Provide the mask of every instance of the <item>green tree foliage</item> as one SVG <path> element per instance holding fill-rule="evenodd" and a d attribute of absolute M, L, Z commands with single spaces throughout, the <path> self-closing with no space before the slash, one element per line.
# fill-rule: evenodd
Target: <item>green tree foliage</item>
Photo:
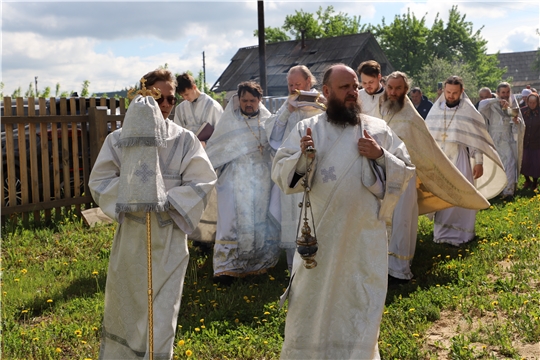
<path fill-rule="evenodd" d="M 371 28 L 381 47 L 394 68 L 405 72 L 413 78 L 419 73 L 423 66 L 433 58 L 430 52 L 430 44 L 428 43 L 429 31 L 425 24 L 425 16 L 419 19 L 408 10 L 407 14 L 396 15 L 393 22 L 387 25 L 383 17 L 382 24 Z"/>
<path fill-rule="evenodd" d="M 450 75 L 458 75 L 463 78 L 465 91 L 470 96 L 468 97 L 476 98 L 479 85 L 474 72 L 469 65 L 458 62 L 451 62 L 445 59 L 435 58 L 434 60 L 424 65 L 423 67 L 413 81 L 413 86 L 417 86 L 421 88 L 423 93 L 431 100 L 435 100 L 437 97 L 437 82 L 444 82 Z"/>
<path fill-rule="evenodd" d="M 360 25 L 361 16 L 355 16 L 351 17 L 346 13 L 340 12 L 336 14 L 333 6 L 328 6 L 325 10 L 321 5 L 315 14 L 302 11 L 295 11 L 295 15 L 287 15 L 284 22 L 283 26 L 275 28 L 269 27 L 265 28 L 265 41 L 268 43 L 290 40 L 288 33 L 291 34 L 294 39 L 298 40 L 302 38 L 303 31 L 306 39 L 314 39 L 332 37 L 344 35 L 361 33 L 367 30 L 367 25 Z M 253 34 L 258 37 L 258 32 L 256 29 Z"/>
<path fill-rule="evenodd" d="M 18 88 L 14 90 L 11 96 L 13 98 L 21 97 L 21 87 L 18 87 Z"/>
<path fill-rule="evenodd" d="M 83 97 L 88 97 L 90 93 L 89 94 L 89 89 L 90 81 L 88 80 L 84 80 L 83 85 L 82 83 L 82 88 L 80 96 Z"/>
<path fill-rule="evenodd" d="M 55 86 L 55 97 L 59 97 L 61 93 L 60 90 L 61 88 L 60 83 L 57 83 Z"/>
<path fill-rule="evenodd" d="M 0 82 L 0 98 L 3 98 L 4 96 L 3 89 L 4 91 L 4 83 L 2 82 Z"/>
<path fill-rule="evenodd" d="M 445 60 L 452 64 L 459 64 L 466 65 L 475 76 L 477 85 L 493 87 L 501 80 L 506 70 L 498 67 L 497 55 L 487 55 L 487 41 L 481 37 L 482 27 L 474 33 L 472 23 L 465 20 L 466 15 L 460 15 L 457 5 L 451 8 L 447 22 L 445 22 L 437 15 L 431 28 L 425 26 L 425 16 L 419 19 L 409 11 L 401 16 L 396 15 L 394 21 L 387 26 L 383 19 L 382 24 L 371 28 L 381 47 L 394 67 L 409 74 L 413 78 L 418 77 L 423 69 L 436 58 Z M 436 86 L 437 81 L 433 79 L 430 88 Z M 463 75 L 457 73 L 453 75 Z"/>
<path fill-rule="evenodd" d="M 50 86 L 47 86 L 39 95 L 39 97 L 46 98 L 50 97 L 51 91 L 51 90 Z"/>
<path fill-rule="evenodd" d="M 30 82 L 27 91 L 25 93 L 24 97 L 26 98 L 30 97 L 34 97 L 35 95 L 34 87 L 33 82 Z"/>
<path fill-rule="evenodd" d="M 265 27 L 265 41 L 266 43 L 270 43 L 281 42 L 291 40 L 291 39 L 287 34 L 285 31 L 280 28 L 274 27 Z M 258 38 L 258 30 L 257 28 L 254 32 L 254 36 Z"/>

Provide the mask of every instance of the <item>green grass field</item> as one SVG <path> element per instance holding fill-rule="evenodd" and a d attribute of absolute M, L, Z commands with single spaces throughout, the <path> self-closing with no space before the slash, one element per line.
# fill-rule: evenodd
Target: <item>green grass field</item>
<path fill-rule="evenodd" d="M 461 249 L 432 243 L 432 223 L 425 217 L 420 218 L 417 250 L 413 264 L 414 279 L 411 283 L 389 291 L 380 332 L 379 346 L 382 359 L 540 359 L 540 194 L 521 190 L 513 201 L 494 200 L 490 209 L 478 213 L 476 227 L 477 239 Z M 85 228 L 76 217 L 56 224 L 54 229 L 25 229 L 11 222 L 2 228 L 2 359 L 97 359 L 98 355 L 107 264 L 115 226 Z M 283 338 L 286 309 L 278 309 L 278 299 L 288 282 L 285 257 L 267 274 L 238 281 L 228 287 L 219 287 L 212 283 L 212 262 L 210 257 L 190 248 L 191 256 L 185 282 L 174 351 L 175 359 L 278 359 Z"/>

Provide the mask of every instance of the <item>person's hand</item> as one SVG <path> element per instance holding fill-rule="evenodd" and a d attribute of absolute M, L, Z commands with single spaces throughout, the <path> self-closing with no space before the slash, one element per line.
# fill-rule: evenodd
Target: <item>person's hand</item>
<path fill-rule="evenodd" d="M 480 178 L 483 174 L 483 164 L 478 164 L 473 167 L 473 178 L 476 179 Z"/>
<path fill-rule="evenodd" d="M 308 127 L 306 131 L 306 135 L 305 136 L 301 138 L 300 143 L 301 150 L 304 155 L 306 152 L 306 148 L 310 146 L 314 148 L 314 144 L 311 134 L 312 136 L 311 128 Z M 311 153 L 307 155 L 310 159 L 315 157 L 315 153 Z"/>
<path fill-rule="evenodd" d="M 366 130 L 364 130 L 364 137 L 359 139 L 357 144 L 360 155 L 367 157 L 368 159 L 375 160 L 383 155 L 383 150 L 375 140 L 370 136 Z"/>
<path fill-rule="evenodd" d="M 205 147 L 206 149 L 206 141 L 201 141 L 201 143 L 204 149 Z"/>
<path fill-rule="evenodd" d="M 288 103 L 288 110 L 291 114 L 292 113 L 298 109 L 292 105 L 293 104 Z"/>
<path fill-rule="evenodd" d="M 506 100 L 502 99 L 500 99 L 499 102 L 503 110 L 509 109 L 508 108 L 510 105 Z"/>

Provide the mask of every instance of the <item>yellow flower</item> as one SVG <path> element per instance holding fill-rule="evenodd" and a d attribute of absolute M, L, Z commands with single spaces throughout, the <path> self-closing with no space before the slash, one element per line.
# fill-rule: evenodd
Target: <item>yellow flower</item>
<path fill-rule="evenodd" d="M 98 271 L 94 271 L 93 270 L 92 275 L 98 275 Z"/>
<path fill-rule="evenodd" d="M 268 341 L 264 340 L 266 341 L 263 341 L 264 344 L 268 344 Z"/>
<path fill-rule="evenodd" d="M 265 310 L 264 315 L 268 315 L 271 313 L 267 311 L 266 312 Z"/>
<path fill-rule="evenodd" d="M 411 308 L 410 310 L 409 308 L 409 312 L 414 312 L 415 310 L 415 308 Z"/>
<path fill-rule="evenodd" d="M 19 282 L 21 280 L 17 278 L 13 280 L 16 282 Z"/>
<path fill-rule="evenodd" d="M 36 337 L 31 340 L 33 341 L 37 341 L 40 339 Z"/>
<path fill-rule="evenodd" d="M 77 330 L 73 333 L 75 333 L 75 335 L 81 335 L 82 333 L 82 331 L 81 330 Z"/>
<path fill-rule="evenodd" d="M 203 323 L 204 323 L 204 319 L 200 319 L 200 322 Z"/>
<path fill-rule="evenodd" d="M 205 329 L 205 325 L 201 325 L 201 329 Z"/>
<path fill-rule="evenodd" d="M 87 342 L 83 340 L 81 340 L 82 345 L 83 344 L 86 344 Z"/>
<path fill-rule="evenodd" d="M 184 340 L 179 340 L 177 344 L 179 346 L 184 346 L 185 342 Z"/>
<path fill-rule="evenodd" d="M 196 327 L 194 330 L 197 332 L 201 331 L 200 330 L 200 328 Z"/>
<path fill-rule="evenodd" d="M 26 309 L 24 310 L 22 310 L 21 313 L 28 313 L 28 310 Z"/>
<path fill-rule="evenodd" d="M 248 296 L 244 296 L 243 298 L 244 300 L 248 300 L 249 299 Z"/>
<path fill-rule="evenodd" d="M 48 299 L 47 302 L 47 303 L 51 303 L 54 301 L 52 299 Z"/>
<path fill-rule="evenodd" d="M 239 323 L 239 319 L 237 318 L 233 321 L 237 324 Z"/>
<path fill-rule="evenodd" d="M 98 328 L 94 326 L 95 327 L 92 327 L 93 332 L 94 331 L 97 331 L 98 329 Z"/>
<path fill-rule="evenodd" d="M 22 274 L 26 274 L 28 272 L 27 269 L 23 269 L 20 271 Z"/>
<path fill-rule="evenodd" d="M 54 350 L 58 353 L 61 353 L 62 351 L 62 349 L 61 348 L 57 348 Z"/>
<path fill-rule="evenodd" d="M 419 337 L 419 334 L 415 333 L 412 335 L 415 337 Z"/>
<path fill-rule="evenodd" d="M 189 357 L 193 354 L 192 351 L 188 349 L 189 350 L 186 350 L 185 354 L 188 358 Z"/>

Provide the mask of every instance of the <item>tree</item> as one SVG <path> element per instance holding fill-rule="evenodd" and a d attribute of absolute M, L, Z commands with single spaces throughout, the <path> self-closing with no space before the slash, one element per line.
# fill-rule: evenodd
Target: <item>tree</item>
<path fill-rule="evenodd" d="M 394 68 L 406 72 L 410 77 L 415 77 L 419 72 L 432 58 L 432 54 L 429 48 L 428 40 L 429 30 L 425 25 L 425 16 L 419 19 L 408 10 L 407 14 L 396 15 L 393 22 L 387 26 L 384 17 L 382 20 L 382 24 L 371 28 L 381 47 L 390 62 Z"/>
<path fill-rule="evenodd" d="M 60 83 L 57 83 L 55 87 L 55 97 L 59 97 L 60 93 Z"/>
<path fill-rule="evenodd" d="M 25 93 L 24 98 L 33 97 L 37 94 L 35 94 L 33 82 L 30 82 L 29 85 L 28 89 Z"/>
<path fill-rule="evenodd" d="M 481 37 L 482 27 L 474 33 L 472 23 L 465 20 L 466 16 L 459 13 L 457 6 L 453 6 L 449 12 L 449 17 L 446 23 L 437 15 L 431 29 L 425 27 L 425 16 L 419 19 L 409 11 L 401 16 L 396 16 L 394 20 L 390 25 L 386 25 L 383 18 L 383 24 L 372 28 L 375 36 L 389 60 L 395 68 L 405 72 L 413 78 L 418 77 L 422 69 L 435 59 L 443 59 L 452 64 L 466 64 L 468 69 L 475 75 L 477 85 L 493 87 L 500 81 L 506 70 L 498 68 L 498 60 L 496 55 L 487 55 L 487 41 Z"/>
<path fill-rule="evenodd" d="M 89 89 L 90 81 L 88 80 L 84 80 L 83 85 L 82 83 L 82 88 L 80 96 L 83 97 L 88 97 L 89 93 Z"/>
<path fill-rule="evenodd" d="M 463 78 L 465 91 L 472 97 L 476 97 L 478 86 L 477 79 L 473 71 L 468 64 L 464 64 L 460 62 L 455 62 L 453 63 L 445 59 L 435 58 L 434 60 L 428 63 L 420 70 L 418 75 L 413 80 L 413 85 L 420 87 L 424 95 L 431 99 L 436 99 L 437 95 L 437 82 L 444 82 L 446 78 L 452 75 L 458 75 Z"/>
<path fill-rule="evenodd" d="M 361 16 L 355 16 L 351 17 L 346 13 L 340 12 L 336 14 L 333 6 L 328 6 L 324 11 L 321 5 L 315 14 L 302 11 L 295 11 L 295 15 L 287 15 L 284 22 L 283 26 L 275 28 L 269 27 L 265 28 L 265 42 L 270 43 L 290 40 L 291 39 L 287 33 L 291 34 L 294 39 L 298 40 L 302 38 L 302 32 L 306 39 L 314 39 L 332 37 L 351 34 L 355 34 L 366 31 L 367 25 L 360 25 Z M 254 30 L 254 36 L 258 36 L 258 30 Z"/>
<path fill-rule="evenodd" d="M 3 98 L 4 96 L 3 91 L 4 87 L 4 83 L 2 82 L 0 82 L 0 98 Z"/>
<path fill-rule="evenodd" d="M 21 87 L 19 87 L 15 90 L 14 91 L 11 96 L 13 98 L 21 97 Z"/>
<path fill-rule="evenodd" d="M 50 97 L 51 90 L 50 86 L 47 86 L 39 95 L 39 97 L 46 98 Z"/>

